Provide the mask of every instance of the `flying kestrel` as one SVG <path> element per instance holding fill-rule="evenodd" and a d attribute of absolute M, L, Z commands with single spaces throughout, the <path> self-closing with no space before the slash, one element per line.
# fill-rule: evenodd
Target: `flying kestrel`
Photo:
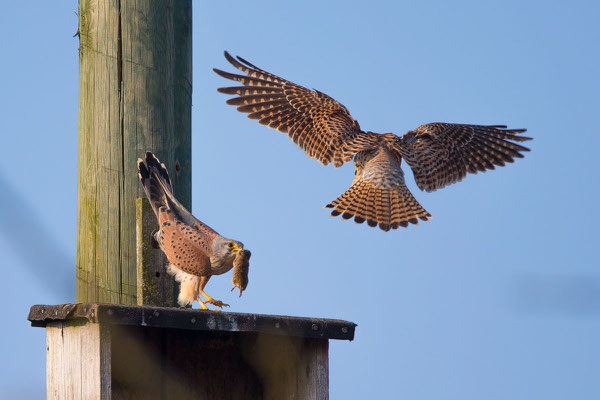
<path fill-rule="evenodd" d="M 219 88 L 219 92 L 238 96 L 228 100 L 227 104 L 237 106 L 238 111 L 248 113 L 248 117 L 288 135 L 309 156 L 326 165 L 332 162 L 336 168 L 354 157 L 355 177 L 350 188 L 325 207 L 333 209 L 331 216 L 341 215 L 344 220 L 354 217 L 356 223 L 367 222 L 370 227 L 378 226 L 385 231 L 427 219 L 431 216 L 414 198 L 405 183 L 401 163 L 403 158 L 411 168 L 419 189 L 430 192 L 462 180 L 469 173 L 488 170 L 523 157 L 521 152 L 530 150 L 516 143 L 532 139 L 518 135 L 526 129 L 508 129 L 503 125 L 488 126 L 445 123 L 433 123 L 422 125 L 400 137 L 392 133 L 380 134 L 362 131 L 358 123 L 341 103 L 321 92 L 300 86 L 265 71 L 239 57 L 235 58 L 225 51 L 225 58 L 245 75 L 236 74 L 214 69 L 222 77 L 241 82 L 243 86 Z"/>
<path fill-rule="evenodd" d="M 151 152 L 147 152 L 144 160 L 138 159 L 139 178 L 158 220 L 159 228 L 154 237 L 170 263 L 166 270 L 181 284 L 178 299 L 179 306 L 191 305 L 197 299 L 202 309 L 207 309 L 205 302 L 220 307 L 228 305 L 207 295 L 204 288 L 211 276 L 224 274 L 234 267 L 233 284 L 240 289 L 240 297 L 248 282 L 248 262 L 251 252 L 244 250 L 241 242 L 225 238 L 193 216 L 174 196 L 171 182 L 166 167 Z M 198 295 L 203 294 L 207 299 L 203 301 Z"/>

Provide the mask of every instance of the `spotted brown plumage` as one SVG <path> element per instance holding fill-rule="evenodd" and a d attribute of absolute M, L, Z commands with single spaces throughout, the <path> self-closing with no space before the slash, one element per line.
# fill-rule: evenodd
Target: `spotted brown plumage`
<path fill-rule="evenodd" d="M 403 158 L 411 168 L 416 182 L 421 190 L 432 191 L 462 180 L 467 174 L 486 171 L 524 157 L 521 153 L 529 149 L 517 143 L 532 139 L 520 135 L 526 129 L 508 129 L 503 125 L 475 125 L 444 123 L 433 123 L 422 125 L 400 137 L 392 133 L 380 134 L 363 131 L 343 105 L 324 93 L 295 84 L 261 69 L 240 57 L 235 58 L 225 51 L 225 58 L 244 74 L 234 74 L 217 69 L 213 70 L 225 78 L 240 82 L 242 86 L 219 88 L 219 92 L 236 96 L 226 101 L 241 112 L 248 113 L 248 117 L 288 135 L 308 156 L 326 165 L 333 163 L 336 168 L 354 157 L 356 169 L 354 182 L 346 192 L 325 207 L 333 208 L 332 216 L 341 215 L 344 220 L 354 217 L 356 223 L 366 222 L 371 226 L 377 226 L 386 231 L 427 219 L 432 216 L 416 201 L 406 186 L 400 165 Z"/>
<path fill-rule="evenodd" d="M 240 252 L 246 253 L 241 242 L 225 238 L 208 226 L 197 219 L 174 197 L 172 185 L 166 168 L 151 152 L 147 152 L 144 160 L 138 159 L 139 178 L 159 223 L 159 230 L 155 233 L 155 238 L 166 255 L 169 263 L 167 270 L 181 284 L 178 302 L 181 306 L 192 304 L 196 299 L 203 309 L 207 309 L 205 302 L 220 307 L 228 305 L 209 297 L 203 290 L 211 276 L 225 273 L 232 269 L 236 258 Z M 246 277 L 237 277 L 233 284 L 239 283 L 240 292 L 245 289 L 248 281 L 248 265 L 243 271 L 237 274 L 246 273 Z M 201 294 L 208 299 L 203 301 L 199 296 Z M 249 253 L 243 257 L 249 258 Z"/>

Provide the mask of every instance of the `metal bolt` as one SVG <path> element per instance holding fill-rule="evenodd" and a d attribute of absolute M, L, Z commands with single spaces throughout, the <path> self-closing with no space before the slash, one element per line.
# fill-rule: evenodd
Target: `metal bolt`
<path fill-rule="evenodd" d="M 318 329 L 318 328 L 317 324 L 312 324 L 312 327 L 311 327 L 313 331 L 317 331 Z"/>
<path fill-rule="evenodd" d="M 348 328 L 346 327 L 342 327 L 341 329 L 343 333 L 348 333 Z"/>
<path fill-rule="evenodd" d="M 157 311 L 154 312 L 154 317 L 158 317 L 159 316 L 159 312 Z"/>
<path fill-rule="evenodd" d="M 275 328 L 280 328 L 280 325 L 278 321 L 276 324 L 275 322 Z"/>
<path fill-rule="evenodd" d="M 195 318 L 191 318 L 191 323 L 195 323 L 196 321 L 196 319 Z"/>
<path fill-rule="evenodd" d="M 113 315 L 113 310 L 112 309 L 108 309 L 107 312 L 108 315 Z"/>

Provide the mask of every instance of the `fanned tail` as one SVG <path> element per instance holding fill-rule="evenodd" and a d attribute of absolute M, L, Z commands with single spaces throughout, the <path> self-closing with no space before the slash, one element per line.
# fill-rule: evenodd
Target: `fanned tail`
<path fill-rule="evenodd" d="M 406 186 L 400 185 L 389 188 L 382 188 L 376 187 L 366 181 L 359 181 L 354 184 L 343 194 L 326 206 L 326 208 L 334 208 L 330 215 L 335 216 L 341 215 L 343 220 L 353 218 L 356 223 L 362 223 L 366 221 L 369 226 L 373 227 L 378 226 L 385 231 L 396 229 L 400 226 L 406 227 L 410 224 L 417 224 L 419 219 L 427 221 L 431 216 L 414 198 Z"/>

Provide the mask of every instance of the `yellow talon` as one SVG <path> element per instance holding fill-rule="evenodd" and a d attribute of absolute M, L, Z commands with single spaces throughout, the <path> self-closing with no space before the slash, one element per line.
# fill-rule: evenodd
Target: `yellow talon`
<path fill-rule="evenodd" d="M 203 302 L 206 303 L 211 304 L 217 307 L 221 307 L 219 308 L 225 307 L 229 307 L 229 304 L 224 303 L 221 301 L 213 299 L 213 298 L 208 295 L 203 291 L 201 293 L 208 299 Z M 200 300 L 198 301 L 202 303 Z"/>
<path fill-rule="evenodd" d="M 199 297 L 198 299 L 197 299 L 201 307 L 201 309 L 205 310 L 209 310 L 209 309 Z"/>

